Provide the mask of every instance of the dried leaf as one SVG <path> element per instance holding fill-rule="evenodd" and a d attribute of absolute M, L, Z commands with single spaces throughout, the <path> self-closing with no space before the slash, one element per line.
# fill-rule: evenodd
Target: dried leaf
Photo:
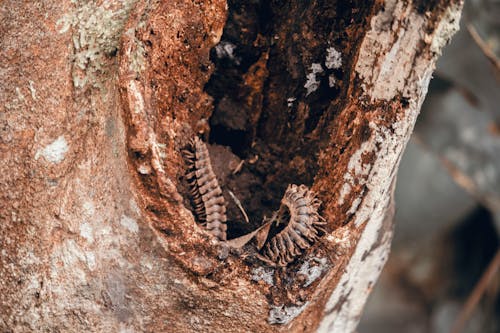
<path fill-rule="evenodd" d="M 258 228 L 256 237 L 257 245 L 257 249 L 259 250 L 263 247 L 266 240 L 268 236 L 271 225 L 273 221 L 272 220 L 264 224 L 259 230 Z"/>
<path fill-rule="evenodd" d="M 251 240 L 257 235 L 257 245 L 259 249 L 263 246 L 263 242 L 266 240 L 272 221 L 269 221 L 254 231 L 242 236 L 226 241 L 225 244 L 233 248 L 240 248 L 247 244 Z"/>

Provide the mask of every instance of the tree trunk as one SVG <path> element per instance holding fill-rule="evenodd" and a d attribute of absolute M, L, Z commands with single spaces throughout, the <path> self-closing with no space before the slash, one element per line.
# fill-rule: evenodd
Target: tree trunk
<path fill-rule="evenodd" d="M 0 244 L 0 329 L 7 332 L 116 332 L 223 332 L 354 332 L 365 302 L 387 258 L 392 235 L 391 196 L 400 157 L 414 125 L 438 55 L 458 27 L 461 1 L 270 1 L 159 1 L 33 1 L 6 0 L 0 4 L 2 103 L 0 142 L 1 159 Z M 211 237 L 193 216 L 181 150 L 195 134 L 207 141 L 213 166 L 227 203 L 229 240 L 256 229 L 278 208 L 288 184 L 306 184 L 322 202 L 319 213 L 327 220 L 324 235 L 286 267 L 275 268 L 257 259 L 253 240 L 241 249 L 229 249 Z M 234 192 L 251 219 L 246 224 L 228 191 Z"/>

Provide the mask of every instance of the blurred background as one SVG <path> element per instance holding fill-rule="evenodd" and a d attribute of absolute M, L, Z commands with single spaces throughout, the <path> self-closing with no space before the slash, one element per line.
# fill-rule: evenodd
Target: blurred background
<path fill-rule="evenodd" d="M 358 329 L 358 333 L 399 332 L 479 332 L 483 333 L 500 332 L 500 256 L 499 252 L 500 214 L 500 0 L 466 0 L 460 30 L 446 49 L 439 61 L 412 138 L 401 161 L 396 192 L 395 234 L 390 258 L 368 302 Z"/>

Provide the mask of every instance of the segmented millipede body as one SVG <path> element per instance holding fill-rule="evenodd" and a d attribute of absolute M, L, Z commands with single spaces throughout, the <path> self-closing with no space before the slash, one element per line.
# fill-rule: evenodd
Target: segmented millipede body
<path fill-rule="evenodd" d="M 319 238 L 319 231 L 324 232 L 321 226 L 326 224 L 324 218 L 319 215 L 318 211 L 321 201 L 317 199 L 314 192 L 310 190 L 304 185 L 289 185 L 281 201 L 281 205 L 279 210 L 273 217 L 278 225 L 282 223 L 288 223 L 286 227 L 265 243 L 257 257 L 272 266 L 286 266 Z"/>
<path fill-rule="evenodd" d="M 190 186 L 191 199 L 194 205 L 195 214 L 199 222 L 207 227 L 208 232 L 222 241 L 226 240 L 227 221 L 225 201 L 222 192 L 212 168 L 209 153 L 206 145 L 199 137 L 194 137 L 190 142 L 187 149 L 183 150 L 184 157 L 188 166 L 186 177 Z"/>

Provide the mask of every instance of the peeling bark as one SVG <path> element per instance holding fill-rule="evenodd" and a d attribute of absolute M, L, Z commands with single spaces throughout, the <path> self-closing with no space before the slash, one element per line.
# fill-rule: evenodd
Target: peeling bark
<path fill-rule="evenodd" d="M 439 53 L 457 29 L 461 7 L 461 1 L 412 2 L 389 0 L 382 2 L 272 2 L 176 1 L 112 1 L 104 2 L 40 1 L 3 1 L 0 6 L 2 88 L 0 202 L 0 328 L 4 331 L 114 331 L 349 332 L 354 331 L 369 293 L 388 256 L 392 234 L 391 197 L 400 158 L 412 130 Z M 323 203 L 320 213 L 328 222 L 325 235 L 285 269 L 274 269 L 255 258 L 253 243 L 242 249 L 230 251 L 196 224 L 190 204 L 181 150 L 195 134 L 208 141 L 214 170 L 222 186 L 226 202 L 233 202 L 226 192 L 233 191 L 247 211 L 251 222 L 245 224 L 235 203 L 228 206 L 228 240 L 261 227 L 263 218 L 276 210 L 288 184 L 308 185 Z"/>

